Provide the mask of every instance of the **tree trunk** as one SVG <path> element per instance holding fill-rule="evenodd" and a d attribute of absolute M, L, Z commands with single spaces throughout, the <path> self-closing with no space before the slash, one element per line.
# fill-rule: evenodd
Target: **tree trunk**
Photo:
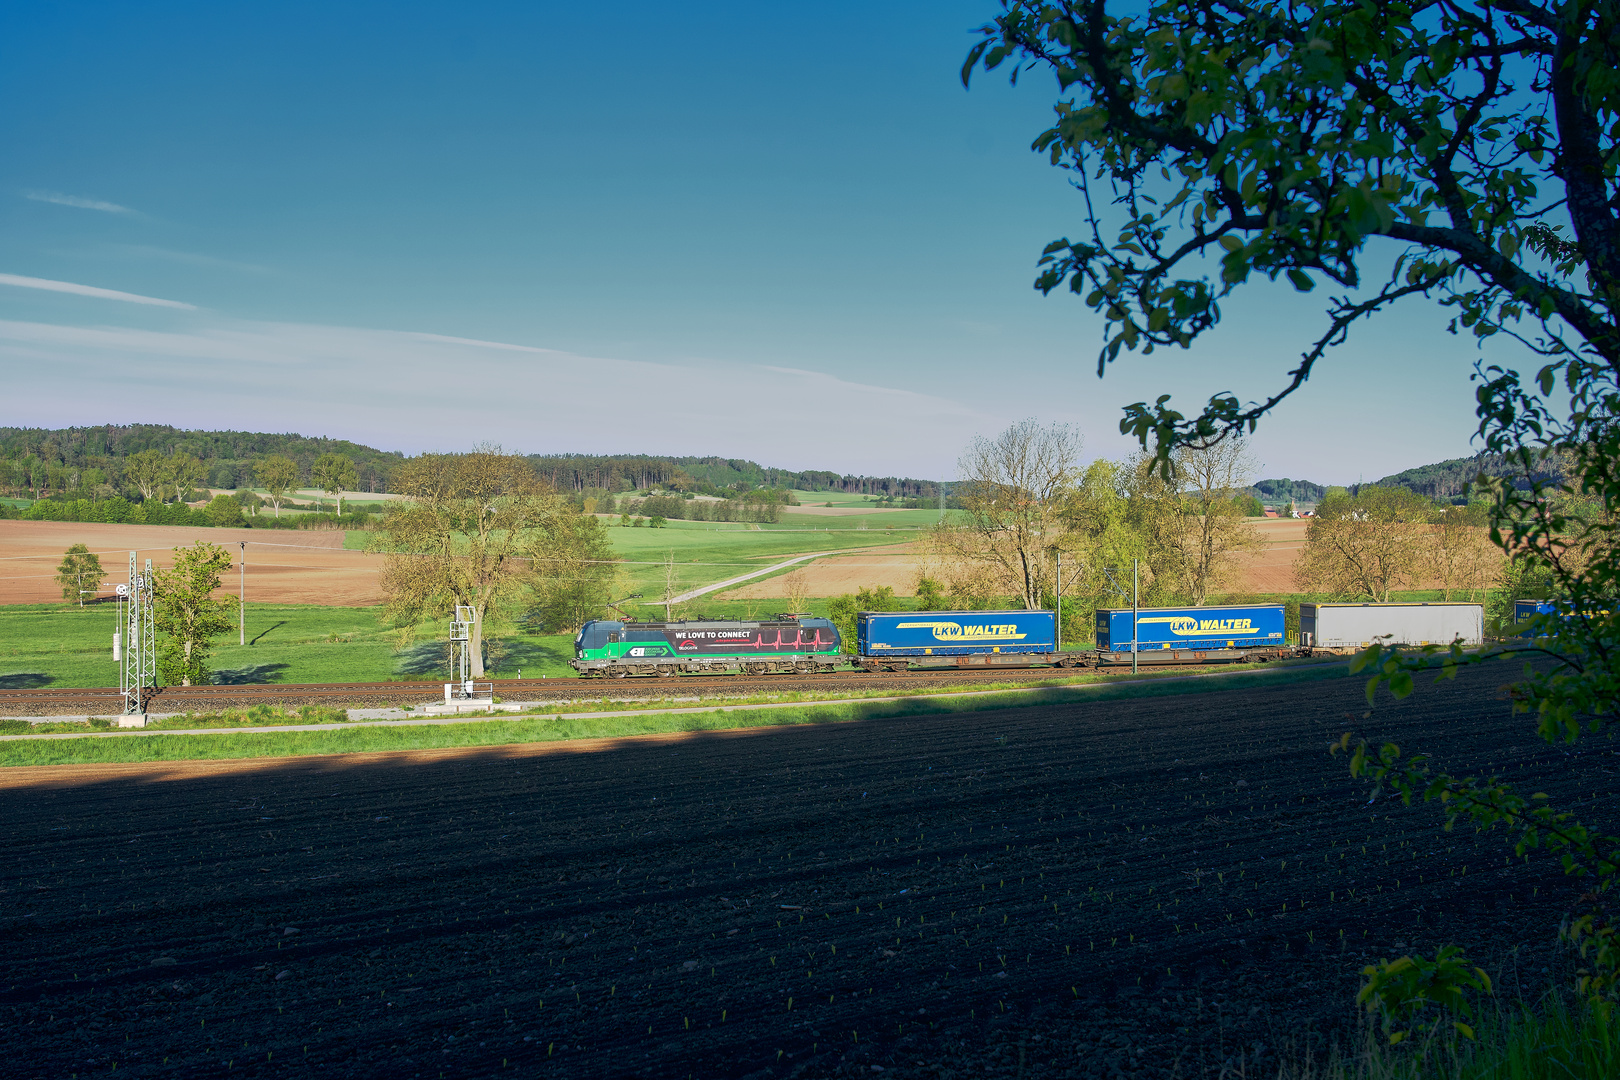
<path fill-rule="evenodd" d="M 482 620 L 484 613 L 481 607 L 473 605 L 473 618 L 469 628 L 470 669 L 473 679 L 482 679 L 485 675 L 482 647 Z"/>

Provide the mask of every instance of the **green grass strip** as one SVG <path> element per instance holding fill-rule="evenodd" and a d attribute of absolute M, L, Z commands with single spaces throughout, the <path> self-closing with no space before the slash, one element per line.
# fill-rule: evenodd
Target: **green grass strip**
<path fill-rule="evenodd" d="M 1041 706 L 1189 695 L 1346 678 L 1348 666 L 1333 664 L 1279 671 L 1235 673 L 1227 676 L 1083 687 L 1057 687 L 976 695 L 913 697 L 895 701 L 757 707 L 576 717 L 528 716 L 510 720 L 435 725 L 217 734 L 174 734 L 72 739 L 17 739 L 0 743 L 0 766 L 115 763 L 256 758 L 493 746 L 666 733 L 729 730 L 758 727 L 844 723 L 910 717 L 988 713 Z"/>

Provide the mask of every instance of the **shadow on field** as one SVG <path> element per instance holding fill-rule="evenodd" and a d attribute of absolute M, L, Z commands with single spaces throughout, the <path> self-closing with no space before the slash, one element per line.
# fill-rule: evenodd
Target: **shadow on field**
<path fill-rule="evenodd" d="M 449 644 L 444 641 L 429 641 L 410 646 L 396 653 L 396 673 L 406 678 L 429 676 L 441 674 L 449 678 Z"/>
<path fill-rule="evenodd" d="M 571 652 L 546 643 L 518 638 L 488 638 L 483 643 L 483 658 L 486 669 L 491 675 L 514 674 L 525 667 L 534 672 L 548 665 L 566 666 L 572 658 Z M 405 679 L 450 677 L 450 664 L 447 641 L 421 642 L 396 653 L 396 673 Z"/>
<path fill-rule="evenodd" d="M 173 1075 L 201 1075 L 233 1060 L 303 1059 L 345 1076 L 355 1059 L 455 1065 L 459 1073 L 658 1078 L 862 1074 L 926 1063 L 934 1076 L 1114 1076 L 1164 1080 L 1270 1073 L 1358 1037 L 1357 973 L 1374 960 L 1453 943 L 1468 948 L 1510 1001 L 1568 974 L 1548 951 L 1571 886 L 1552 859 L 1513 860 L 1499 837 L 1445 829 L 1435 808 L 1377 803 L 1325 748 L 1366 705 L 1359 679 L 1183 695 L 1069 702 L 966 715 L 873 716 L 850 723 L 367 755 L 4 771 L 0 792 L 9 863 L 38 869 L 7 896 L 6 948 L 0 951 L 0 1018 L 41 1072 L 70 1072 L 92 1057 L 166 1062 Z M 1494 672 L 1470 672 L 1397 703 L 1382 695 L 1367 734 L 1424 747 L 1456 770 L 1498 770 L 1561 801 L 1605 788 L 1608 754 L 1567 755 L 1536 740 L 1498 697 Z M 40 1014 L 102 1017 L 99 1025 L 27 1026 Z"/>
<path fill-rule="evenodd" d="M 260 684 L 271 682 L 276 675 L 287 669 L 290 665 L 283 663 L 268 663 L 247 666 L 235 669 L 224 669 L 213 672 L 212 680 L 215 685 L 237 685 Z"/>
<path fill-rule="evenodd" d="M 30 689 L 44 687 L 54 681 L 54 677 L 44 673 L 32 672 L 34 673 L 13 673 L 0 676 L 0 689 Z"/>
<path fill-rule="evenodd" d="M 248 643 L 251 645 L 256 645 L 265 637 L 274 631 L 287 624 L 287 620 L 282 620 L 275 623 L 258 634 Z"/>

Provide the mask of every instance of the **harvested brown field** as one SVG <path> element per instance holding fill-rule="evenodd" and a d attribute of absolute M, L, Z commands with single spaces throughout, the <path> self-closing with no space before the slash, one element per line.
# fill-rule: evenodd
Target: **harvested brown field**
<path fill-rule="evenodd" d="M 1294 579 L 1294 566 L 1304 546 L 1309 521 L 1305 519 L 1268 519 L 1250 523 L 1265 543 L 1263 550 L 1245 558 L 1239 575 L 1233 584 L 1233 591 L 1260 594 L 1293 592 L 1298 588 Z"/>
<path fill-rule="evenodd" d="M 723 594 L 723 599 L 785 599 L 789 594 L 795 577 L 802 577 L 808 597 L 835 596 L 855 592 L 858 588 L 892 587 L 899 596 L 913 596 L 916 579 L 925 562 L 918 544 L 905 544 L 819 559 L 790 573 L 751 583 Z M 1264 542 L 1264 549 L 1243 559 L 1232 583 L 1232 591 L 1244 593 L 1276 593 L 1296 591 L 1292 569 L 1304 545 L 1308 519 L 1270 519 L 1251 523 Z"/>
<path fill-rule="evenodd" d="M 272 603 L 306 603 L 333 606 L 367 606 L 383 602 L 378 580 L 381 558 L 367 553 L 343 549 L 343 531 L 201 528 L 147 525 L 0 520 L 0 605 L 60 602 L 62 593 L 55 580 L 55 569 L 69 545 L 83 543 L 99 556 L 108 575 L 100 594 L 111 597 L 114 585 L 125 580 L 128 551 L 135 550 L 143 564 L 149 557 L 156 569 L 172 565 L 174 548 L 202 540 L 226 546 L 237 556 L 239 543 L 246 542 L 246 582 L 248 599 Z M 234 573 L 227 583 L 231 596 L 237 592 Z"/>

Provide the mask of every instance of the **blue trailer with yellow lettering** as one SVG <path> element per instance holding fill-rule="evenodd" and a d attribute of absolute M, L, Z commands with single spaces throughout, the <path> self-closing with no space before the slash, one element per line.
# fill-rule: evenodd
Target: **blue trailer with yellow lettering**
<path fill-rule="evenodd" d="M 1513 636 L 1520 639 L 1555 632 L 1559 623 L 1571 622 L 1583 615 L 1590 619 L 1601 619 L 1610 617 L 1617 605 L 1614 601 L 1597 601 L 1578 612 L 1569 600 L 1514 600 L 1513 622 L 1518 631 Z M 1530 621 L 1539 616 L 1549 616 L 1533 626 Z"/>
<path fill-rule="evenodd" d="M 1273 659 L 1292 654 L 1287 644 L 1285 612 L 1282 605 L 1243 605 L 1235 606 L 1099 609 L 1096 613 L 1096 646 L 1099 663 L 1129 663 L 1134 652 L 1141 663 L 1195 663 Z"/>
<path fill-rule="evenodd" d="M 1020 610 L 1016 611 L 862 612 L 857 615 L 857 649 L 856 666 L 868 671 L 899 670 L 913 665 L 974 667 L 985 666 L 1026 666 L 1049 663 L 1076 667 L 1084 661 L 1080 654 L 1057 653 L 1055 613 L 1043 610 Z"/>

